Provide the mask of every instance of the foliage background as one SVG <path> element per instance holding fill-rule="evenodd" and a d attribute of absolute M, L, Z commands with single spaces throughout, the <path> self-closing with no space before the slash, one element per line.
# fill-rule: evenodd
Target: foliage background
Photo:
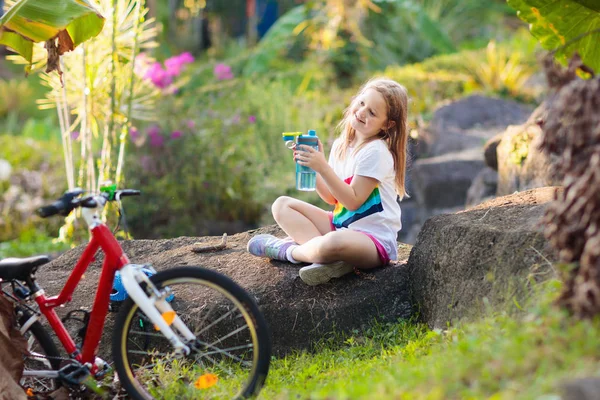
<path fill-rule="evenodd" d="M 316 129 L 328 149 L 336 134 L 335 127 L 358 85 L 373 75 L 386 75 L 406 85 L 411 96 L 410 127 L 414 139 L 439 105 L 475 92 L 538 105 L 546 93 L 539 89 L 538 39 L 546 50 L 580 39 L 578 43 L 561 48 L 556 54 L 562 61 L 578 48 L 589 65 L 599 70 L 598 51 L 594 52 L 597 36 L 580 36 L 586 32 L 600 29 L 598 5 L 590 0 L 560 0 L 548 5 L 542 0 L 481 1 L 477 0 L 382 0 L 347 2 L 336 0 L 277 0 L 279 19 L 256 45 L 248 39 L 244 0 L 223 1 L 185 1 L 174 9 L 168 6 L 177 2 L 147 1 L 156 20 L 158 47 L 146 49 L 147 69 L 132 76 L 155 94 L 155 104 L 147 118 L 132 117 L 123 133 L 126 158 L 123 186 L 142 189 L 143 197 L 125 200 L 130 229 L 136 239 L 231 233 L 272 222 L 268 207 L 279 194 L 299 195 L 294 189 L 294 164 L 280 137 L 282 131 Z M 367 398 L 371 397 L 429 399 L 461 398 L 518 399 L 559 399 L 561 380 L 597 374 L 600 365 L 597 342 L 598 318 L 580 322 L 552 305 L 562 285 L 553 279 L 531 286 L 531 301 L 524 305 L 515 303 L 500 310 L 491 310 L 478 322 L 432 331 L 409 320 L 383 326 L 375 321 L 370 328 L 349 335 L 325 338 L 312 354 L 302 353 L 274 361 L 269 383 L 260 396 L 267 398 Z M 73 237 L 69 243 L 55 243 L 61 220 L 41 220 L 32 214 L 37 207 L 58 197 L 67 187 L 65 163 L 61 153 L 61 132 L 56 112 L 38 108 L 36 101 L 49 95 L 43 74 L 23 78 L 21 67 L 5 61 L 0 66 L 0 257 L 32 255 L 43 252 L 57 252 L 86 241 L 86 236 Z M 194 60 L 180 64 L 176 73 L 168 70 L 182 54 L 189 54 Z M 175 383 L 164 387 L 166 398 L 185 388 Z M 199 34 L 205 27 L 212 33 L 210 47 Z M 112 38 L 100 37 L 97 47 L 107 49 Z M 299 197 L 324 207 L 314 195 L 303 194 Z M 517 15 L 533 25 L 532 36 Z M 131 40 L 134 31 L 129 28 L 119 33 Z M 110 98 L 110 88 L 105 87 L 99 97 Z M 80 145 L 82 139 L 75 134 L 69 138 Z"/>
<path fill-rule="evenodd" d="M 144 62 L 135 74 L 137 95 L 130 121 L 125 119 L 122 108 L 128 102 L 118 96 L 116 124 L 124 129 L 115 132 L 124 142 L 124 180 L 119 186 L 140 188 L 144 196 L 125 202 L 129 226 L 135 239 L 232 233 L 272 222 L 269 206 L 278 195 L 299 195 L 294 189 L 293 161 L 280 138 L 281 131 L 316 129 L 328 149 L 336 134 L 335 128 L 358 85 L 374 75 L 386 75 L 403 83 L 411 93 L 410 127 L 415 135 L 437 106 L 475 91 L 537 104 L 542 95 L 530 81 L 539 73 L 536 42 L 504 1 L 479 2 L 454 0 L 441 3 L 432 0 L 344 2 L 340 1 L 259 1 L 259 10 L 268 3 L 277 5 L 278 18 L 255 46 L 248 41 L 248 21 L 244 13 L 245 2 L 241 1 L 226 7 L 219 1 L 186 1 L 171 9 L 168 2 L 149 1 L 150 10 L 144 26 L 156 28 L 156 46 L 147 34 L 139 44 Z M 53 98 L 44 85 L 49 80 L 39 73 L 24 79 L 12 63 L 4 63 L 2 71 L 7 78 L 0 83 L 0 131 L 3 135 L 31 137 L 51 150 L 61 138 L 55 111 L 37 109 L 34 99 Z M 16 239 L 34 223 L 51 238 L 57 235 L 29 213 L 28 223 L 11 215 L 11 225 L 24 227 L 12 229 L 5 239 Z M 77 105 L 81 86 L 69 85 L 74 122 L 81 120 L 82 111 Z M 135 28 L 131 22 L 120 25 L 117 36 L 126 50 Z M 95 101 L 110 105 L 111 85 L 95 86 Z M 112 34 L 106 34 L 85 45 L 92 49 L 111 49 Z M 89 116 L 99 123 L 110 121 L 110 107 Z M 85 74 L 74 57 L 72 78 L 79 82 Z M 131 0 L 119 0 L 123 10 L 131 10 L 121 18 L 132 20 Z M 172 64 L 183 55 L 189 55 L 194 62 L 184 62 L 173 73 Z M 301 193 L 300 198 L 325 207 L 317 197 Z M 83 135 L 72 137 L 74 148 L 83 147 Z M 60 166 L 50 169 L 53 175 L 64 176 L 65 171 Z M 18 102 L 6 92 L 21 91 Z M 66 184 L 56 183 L 56 193 L 66 189 Z M 85 234 L 72 236 L 74 243 L 85 239 Z M 153 110 L 147 110 L 150 93 L 153 97 Z M 32 169 L 37 165 L 23 163 L 19 168 Z M 53 199 L 49 192 L 42 195 L 45 202 Z M 73 162 L 83 162 L 76 150 Z M 108 1 L 100 8 L 110 11 Z M 9 158 L 3 149 L 0 158 Z M 125 80 L 116 87 L 127 87 Z M 10 179 L 0 184 L 9 187 Z"/>

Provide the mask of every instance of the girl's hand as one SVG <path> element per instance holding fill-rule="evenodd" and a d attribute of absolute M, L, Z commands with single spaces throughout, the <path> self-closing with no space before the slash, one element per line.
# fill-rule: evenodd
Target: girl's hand
<path fill-rule="evenodd" d="M 315 172 L 321 173 L 328 165 L 323 152 L 323 146 L 320 140 L 318 140 L 319 151 L 310 146 L 305 145 L 301 145 L 297 146 L 294 153 L 294 157 L 298 164 L 312 168 Z"/>

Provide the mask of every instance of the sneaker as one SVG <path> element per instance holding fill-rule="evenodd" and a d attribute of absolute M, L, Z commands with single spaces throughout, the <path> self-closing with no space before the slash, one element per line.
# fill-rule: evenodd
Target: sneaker
<path fill-rule="evenodd" d="M 286 254 L 287 249 L 292 245 L 295 244 L 292 239 L 280 239 L 268 234 L 261 234 L 250 239 L 247 245 L 248 252 L 256 256 L 265 257 L 282 261 L 288 261 Z"/>
<path fill-rule="evenodd" d="M 332 263 L 324 264 L 315 263 L 299 269 L 299 277 L 307 284 L 312 286 L 327 283 L 332 278 L 337 278 L 353 271 L 354 270 L 353 266 L 342 261 Z"/>

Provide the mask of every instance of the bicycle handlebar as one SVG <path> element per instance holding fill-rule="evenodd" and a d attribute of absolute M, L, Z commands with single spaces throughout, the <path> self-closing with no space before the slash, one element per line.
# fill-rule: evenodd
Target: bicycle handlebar
<path fill-rule="evenodd" d="M 132 196 L 141 195 L 141 191 L 132 189 L 125 189 L 117 191 L 117 194 L 120 196 L 118 197 L 123 197 Z"/>
<path fill-rule="evenodd" d="M 81 198 L 76 198 L 83 193 L 83 189 L 77 188 L 73 190 L 65 192 L 60 199 L 49 205 L 40 207 L 36 212 L 40 217 L 45 218 L 59 214 L 63 216 L 66 216 L 77 207 L 93 208 L 98 206 L 95 196 L 88 196 Z M 106 201 L 120 200 L 121 197 L 133 196 L 141 194 L 140 190 L 128 189 L 114 191 L 114 196 L 111 200 L 109 193 L 99 193 Z"/>

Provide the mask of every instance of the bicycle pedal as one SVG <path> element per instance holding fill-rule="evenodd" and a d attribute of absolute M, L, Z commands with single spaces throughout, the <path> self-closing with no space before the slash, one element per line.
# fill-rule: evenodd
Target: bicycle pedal
<path fill-rule="evenodd" d="M 81 385 L 85 380 L 91 373 L 88 367 L 84 365 L 76 363 L 70 363 L 61 368 L 58 372 L 59 378 L 61 380 L 69 385 Z"/>
<path fill-rule="evenodd" d="M 96 357 L 95 362 L 96 370 L 96 374 L 95 372 L 94 376 L 97 380 L 103 378 L 106 374 L 112 370 L 112 369 L 108 363 L 98 357 Z"/>

